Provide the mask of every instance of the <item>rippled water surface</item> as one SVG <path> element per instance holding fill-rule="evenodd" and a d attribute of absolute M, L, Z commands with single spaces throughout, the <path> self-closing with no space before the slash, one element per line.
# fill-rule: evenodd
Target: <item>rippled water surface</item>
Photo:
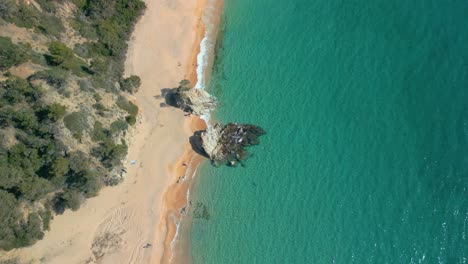
<path fill-rule="evenodd" d="M 222 44 L 218 50 L 214 71 L 208 90 L 218 97 L 220 105 L 213 118 L 225 122 L 235 121 L 260 125 L 269 133 L 261 139 L 261 145 L 249 149 L 253 155 L 247 162 L 245 168 L 215 168 L 207 164 L 200 169 L 192 201 L 205 203 L 210 215 L 209 219 L 194 219 L 191 239 L 193 259 L 195 264 L 303 263 L 468 263 L 468 61 L 468 1 L 402 0 L 347 0 L 278 0 L 225 0 Z"/>

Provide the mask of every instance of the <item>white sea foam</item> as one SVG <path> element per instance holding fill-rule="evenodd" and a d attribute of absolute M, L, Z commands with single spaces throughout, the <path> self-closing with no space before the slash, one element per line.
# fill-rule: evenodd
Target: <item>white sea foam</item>
<path fill-rule="evenodd" d="M 216 33 L 217 28 L 216 27 L 217 12 L 216 9 L 216 1 L 220 0 L 209 0 L 205 8 L 204 16 L 202 18 L 203 23 L 205 27 L 204 37 L 200 43 L 200 50 L 197 56 L 197 67 L 196 71 L 197 75 L 197 82 L 193 88 L 205 90 L 207 86 L 207 78 L 208 72 L 207 72 L 210 68 L 213 61 L 212 57 L 215 51 Z M 211 115 L 209 111 L 206 111 L 201 117 L 209 127 L 210 123 Z"/>
<path fill-rule="evenodd" d="M 209 34 L 208 30 L 205 31 L 205 35 L 204 37 L 200 43 L 200 50 L 198 54 L 197 55 L 197 70 L 196 68 L 197 76 L 197 82 L 195 86 L 196 89 L 200 89 L 204 90 L 206 85 L 205 78 L 204 74 L 208 64 L 209 60 L 209 50 L 210 46 L 208 40 L 209 42 Z"/>
<path fill-rule="evenodd" d="M 210 56 L 214 53 L 216 32 L 215 33 L 216 28 L 215 21 L 216 17 L 216 13 L 215 6 L 216 0 L 210 0 L 207 4 L 202 19 L 205 29 L 204 37 L 200 43 L 200 50 L 197 56 L 197 82 L 194 88 L 201 89 L 206 89 L 206 71 L 210 65 L 211 60 Z"/>
<path fill-rule="evenodd" d="M 169 260 L 169 263 L 172 263 L 173 258 L 175 254 L 175 250 L 174 249 L 177 242 L 179 238 L 180 229 L 182 221 L 180 219 L 176 224 L 175 222 L 176 228 L 176 232 L 173 239 L 172 240 L 170 244 L 171 250 L 171 256 Z"/>

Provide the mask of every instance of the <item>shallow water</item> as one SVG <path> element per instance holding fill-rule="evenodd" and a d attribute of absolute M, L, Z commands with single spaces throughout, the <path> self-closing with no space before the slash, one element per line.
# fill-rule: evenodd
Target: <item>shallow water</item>
<path fill-rule="evenodd" d="M 401 0 L 385 1 L 340 0 L 293 1 L 237 0 L 225 2 L 222 40 L 208 90 L 219 99 L 220 105 L 213 118 L 225 122 L 245 122 L 262 126 L 269 133 L 260 139 L 261 145 L 249 149 L 253 155 L 242 168 L 214 167 L 207 164 L 201 168 L 192 200 L 207 205 L 210 219 L 194 219 L 191 235 L 193 263 L 466 263 L 468 256 L 468 51 L 468 28 L 466 21 L 468 1 Z"/>

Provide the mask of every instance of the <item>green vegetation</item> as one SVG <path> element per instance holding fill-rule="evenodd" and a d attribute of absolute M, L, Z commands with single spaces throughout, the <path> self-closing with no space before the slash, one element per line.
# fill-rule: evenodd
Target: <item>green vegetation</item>
<path fill-rule="evenodd" d="M 67 72 L 59 68 L 56 69 L 40 71 L 29 77 L 30 82 L 31 81 L 39 79 L 46 81 L 48 84 L 58 89 L 61 89 L 67 84 L 68 74 Z"/>
<path fill-rule="evenodd" d="M 89 180 L 83 174 L 90 170 L 89 163 L 81 168 L 79 172 L 71 170 L 71 162 L 74 154 L 67 155 L 63 143 L 54 138 L 52 131 L 56 124 L 65 114 L 65 107 L 57 103 L 46 105 L 41 101 L 42 94 L 25 80 L 14 76 L 0 83 L 0 129 L 13 128 L 16 143 L 12 145 L 0 144 L 0 169 L 2 173 L 0 180 L 0 201 L 1 199 L 0 222 L 2 229 L 0 233 L 0 248 L 8 249 L 16 247 L 29 245 L 42 237 L 42 230 L 48 228 L 49 217 L 45 217 L 51 212 L 45 212 L 42 217 L 31 211 L 26 221 L 19 213 L 21 206 L 44 198 L 52 191 L 66 187 L 85 193 L 89 187 L 94 193 L 93 186 L 87 186 Z"/>
<path fill-rule="evenodd" d="M 88 130 L 89 129 L 88 124 L 88 118 L 89 114 L 83 111 L 78 111 L 80 112 L 74 112 L 66 116 L 65 115 L 64 121 L 63 119 L 65 125 L 74 135 L 78 134 L 82 134 Z"/>
<path fill-rule="evenodd" d="M 4 70 L 9 68 L 13 66 L 16 66 L 22 63 L 27 61 L 30 57 L 30 48 L 25 45 L 16 45 L 12 43 L 11 38 L 0 37 L 0 70 Z"/>
<path fill-rule="evenodd" d="M 58 41 L 54 41 L 50 43 L 49 48 L 50 55 L 46 56 L 48 62 L 51 66 L 55 66 L 60 67 L 64 69 L 73 71 L 73 73 L 80 76 L 86 73 L 90 73 L 88 66 L 84 61 L 75 56 L 73 50 L 69 48 L 64 44 Z"/>
<path fill-rule="evenodd" d="M 43 11 L 45 11 L 49 13 L 54 13 L 56 10 L 56 8 L 53 1 L 51 0 L 37 0 L 35 1 L 39 4 Z"/>
<path fill-rule="evenodd" d="M 142 13 L 145 7 L 144 1 L 138 0 L 117 0 L 113 1 L 105 0 L 86 1 L 84 0 L 73 0 L 79 9 L 75 19 L 72 24 L 75 29 L 84 37 L 90 39 L 97 39 L 97 42 L 88 42 L 75 48 L 83 58 L 94 58 L 91 67 L 93 72 L 100 74 L 100 78 L 94 78 L 94 82 L 103 88 L 110 90 L 114 90 L 114 83 L 120 81 L 120 77 L 123 73 L 123 62 L 127 45 L 126 41 L 128 40 L 136 20 Z"/>
<path fill-rule="evenodd" d="M 60 37 L 60 33 L 64 31 L 64 27 L 61 20 L 49 13 L 51 12 L 55 12 L 55 7 L 52 1 L 44 0 L 37 1 L 44 10 L 43 14 L 32 5 L 23 0 L 19 0 L 17 5 L 16 0 L 2 0 L 0 3 L 0 17 L 6 21 L 14 24 L 19 27 L 32 28 L 42 33 L 50 36 L 56 38 Z"/>
<path fill-rule="evenodd" d="M 130 101 L 124 98 L 125 97 L 120 97 L 117 102 L 117 106 L 126 111 L 131 115 L 132 115 L 136 116 L 138 113 L 138 107 Z"/>
<path fill-rule="evenodd" d="M 130 125 L 134 125 L 136 122 L 136 117 L 138 113 L 138 107 L 130 101 L 129 101 L 123 97 L 119 97 L 118 101 L 116 103 L 118 107 L 126 111 L 129 115 L 125 118 L 127 123 Z"/>
<path fill-rule="evenodd" d="M 130 125 L 134 125 L 136 122 L 136 116 L 134 115 L 127 115 L 125 119 L 128 124 Z"/>
<path fill-rule="evenodd" d="M 131 75 L 131 76 L 120 81 L 120 86 L 121 90 L 125 91 L 132 94 L 137 92 L 141 84 L 141 80 L 140 77 L 133 75 Z"/>
<path fill-rule="evenodd" d="M 66 107 L 58 103 L 54 103 L 50 105 L 49 104 L 47 111 L 47 116 L 50 120 L 55 121 L 57 121 L 61 119 L 65 115 L 66 111 Z"/>
<path fill-rule="evenodd" d="M 31 43 L 15 43 L 9 37 L 0 37 L 0 95 L 0 194 L 0 249 L 6 250 L 30 245 L 42 238 L 53 217 L 53 211 L 59 215 L 67 209 L 78 210 L 85 199 L 96 195 L 104 184 L 115 184 L 120 180 L 116 175 L 129 148 L 123 138 L 129 126 L 136 123 L 138 107 L 120 95 L 122 90 L 131 93 L 136 92 L 141 82 L 138 76 L 123 77 L 123 62 L 129 36 L 136 20 L 146 7 L 142 0 L 35 0 L 39 7 L 24 0 L 0 0 L 0 18 L 19 27 L 30 29 L 31 36 L 21 37 Z M 65 30 L 63 22 L 68 18 L 70 25 L 86 40 L 81 44 L 73 46 L 74 41 L 62 35 Z M 75 18 L 65 17 L 57 12 L 68 2 L 77 5 Z M 25 66 L 28 77 L 24 79 L 13 75 L 12 66 Z M 23 63 L 29 61 L 38 64 L 31 67 Z"/>
<path fill-rule="evenodd" d="M 128 146 L 123 142 L 120 144 L 116 144 L 110 140 L 106 140 L 101 142 L 97 148 L 95 148 L 93 154 L 97 157 L 99 157 L 101 161 L 106 168 L 111 168 L 116 166 L 121 165 L 121 161 L 126 155 L 128 150 Z"/>
<path fill-rule="evenodd" d="M 30 213 L 26 220 L 22 217 L 20 209 L 17 207 L 18 201 L 13 194 L 0 189 L 0 212 L 0 219 L 2 226 L 0 230 L 0 248 L 8 250 L 17 247 L 27 246 L 32 244 L 37 240 L 43 238 L 43 219 L 36 213 Z"/>

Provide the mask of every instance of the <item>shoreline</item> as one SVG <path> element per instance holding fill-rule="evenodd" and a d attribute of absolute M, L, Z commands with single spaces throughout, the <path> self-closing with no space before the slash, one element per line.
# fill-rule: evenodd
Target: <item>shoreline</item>
<path fill-rule="evenodd" d="M 194 131 L 206 129 L 206 122 L 197 116 L 186 117 L 180 109 L 160 106 L 165 101 L 158 97 L 162 89 L 176 87 L 181 79 L 189 79 L 194 86 L 198 82 L 200 69 L 197 64 L 206 30 L 203 19 L 209 3 L 213 4 L 214 9 L 222 7 L 222 0 L 167 1 L 163 0 L 145 0 L 147 8 L 136 24 L 128 42 L 127 57 L 125 63 L 125 76 L 133 74 L 140 76 L 142 83 L 139 92 L 131 96 L 139 106 L 138 122 L 133 132 L 129 133 L 129 153 L 123 162 L 128 171 L 123 182 L 115 186 L 102 188 L 98 196 L 87 199 L 78 211 L 67 210 L 61 215 L 56 215 L 43 239 L 32 246 L 7 252 L 6 258 L 17 257 L 18 263 L 178 263 L 190 263 L 189 237 L 190 217 L 183 217 L 180 210 L 187 205 L 189 192 L 193 184 L 192 180 L 198 167 L 205 158 L 197 154 L 192 149 L 189 140 Z M 188 230 L 178 230 L 179 223 L 187 221 Z M 204 75 L 209 76 L 210 67 L 206 64 Z M 131 165 L 130 160 L 136 160 L 136 164 Z M 206 54 L 212 60 L 212 54 Z"/>
<path fill-rule="evenodd" d="M 190 211 L 190 204 L 189 194 L 192 189 L 194 183 L 193 181 L 199 167 L 206 158 L 201 156 L 193 151 L 189 141 L 184 146 L 184 153 L 176 163 L 171 166 L 170 172 L 177 182 L 169 186 L 164 195 L 164 203 L 166 210 L 164 214 L 166 217 L 165 222 L 167 229 L 166 237 L 164 243 L 164 252 L 160 263 L 182 264 L 191 263 L 190 240 L 190 235 L 191 217 L 185 213 Z M 222 12 L 223 0 L 198 0 L 196 12 L 197 23 L 194 29 L 196 35 L 188 65 L 186 77 L 194 87 L 193 89 L 206 87 L 198 87 L 200 78 L 207 80 L 210 74 L 214 57 L 212 51 L 208 54 L 204 54 L 208 59 L 204 69 L 199 70 L 200 58 L 201 54 L 203 41 L 208 37 L 212 38 L 212 41 L 216 41 L 217 32 Z M 198 116 L 191 115 L 187 117 L 184 123 L 184 130 L 188 138 L 192 136 L 194 132 L 207 129 L 207 122 Z M 205 19 L 212 19 L 212 24 L 207 26 Z M 207 8 L 212 8 L 211 13 L 206 15 Z M 215 43 L 209 43 L 214 48 Z"/>

